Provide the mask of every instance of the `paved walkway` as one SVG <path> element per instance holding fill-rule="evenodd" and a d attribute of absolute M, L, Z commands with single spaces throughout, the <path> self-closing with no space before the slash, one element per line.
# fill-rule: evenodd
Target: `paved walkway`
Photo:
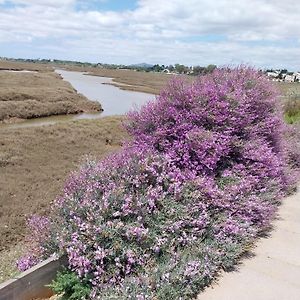
<path fill-rule="evenodd" d="M 222 273 L 218 281 L 198 296 L 197 300 L 300 300 L 300 192 L 298 188 L 298 193 L 285 199 L 279 210 L 279 219 L 274 222 L 274 228 L 269 238 L 260 240 L 254 250 L 255 257 L 249 259 L 245 259 L 237 272 Z"/>

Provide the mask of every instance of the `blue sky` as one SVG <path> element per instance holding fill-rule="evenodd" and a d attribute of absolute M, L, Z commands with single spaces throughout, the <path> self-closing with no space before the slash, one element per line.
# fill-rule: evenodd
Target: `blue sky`
<path fill-rule="evenodd" d="M 16 4 L 10 1 L 4 1 L 1 3 L 0 1 L 0 9 L 4 10 L 5 9 L 11 9 L 16 7 Z"/>
<path fill-rule="evenodd" d="M 80 10 L 88 10 L 109 11 L 115 11 L 120 12 L 126 10 L 134 10 L 137 6 L 137 1 L 131 0 L 103 0 L 101 1 L 97 0 L 87 1 L 81 0 L 83 1 L 78 1 L 75 5 L 77 11 Z"/>
<path fill-rule="evenodd" d="M 189 65 L 207 65 L 212 63 L 220 65 L 245 63 L 264 68 L 272 67 L 277 68 L 286 67 L 292 70 L 300 70 L 300 6 L 298 0 L 229 0 L 174 0 L 170 1 L 152 0 L 12 0 L 0 0 L 0 56 L 32 58 L 48 58 L 67 59 L 96 62 L 129 64 L 142 62 L 166 64 L 183 63 Z"/>
<path fill-rule="evenodd" d="M 115 11 L 132 10 L 136 8 L 137 6 L 137 1 L 133 0 L 91 0 L 87 1 L 83 0 L 78 1 L 74 2 L 74 7 L 76 11 L 80 11 L 82 10 L 89 11 L 87 10 L 108 11 Z M 0 2 L 0 8 L 5 9 L 9 9 L 14 8 L 20 6 L 27 6 L 26 1 L 21 1 L 5 0 Z"/>

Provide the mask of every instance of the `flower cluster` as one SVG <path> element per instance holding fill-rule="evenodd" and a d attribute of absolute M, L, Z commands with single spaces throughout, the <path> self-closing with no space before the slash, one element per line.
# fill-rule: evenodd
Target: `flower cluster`
<path fill-rule="evenodd" d="M 32 250 L 42 258 L 52 252 L 57 251 L 67 255 L 70 269 L 84 282 L 88 281 L 92 291 L 90 299 L 191 299 L 198 291 L 209 283 L 221 267 L 230 268 L 259 233 L 268 228 L 280 199 L 291 190 L 299 163 L 299 153 L 288 151 L 283 136 L 289 131 L 283 123 L 277 103 L 277 91 L 263 75 L 247 66 L 234 69 L 215 70 L 212 74 L 200 78 L 191 86 L 179 80 L 173 80 L 154 102 L 149 103 L 139 111 L 129 113 L 125 125 L 132 138 L 121 151 L 100 162 L 89 161 L 77 172 L 71 175 L 60 198 L 56 200 L 50 219 L 45 226 L 55 241 L 55 245 L 44 242 L 47 236 L 39 235 L 35 243 L 42 248 Z M 291 137 L 288 143 L 294 143 Z"/>
<path fill-rule="evenodd" d="M 36 264 L 40 261 L 47 258 L 51 255 L 56 252 L 57 248 L 56 237 L 51 229 L 51 220 L 47 217 L 34 215 L 29 218 L 27 222 L 27 226 L 31 234 L 27 236 L 26 244 L 28 244 L 30 248 L 30 253 L 20 258 L 17 262 L 17 266 L 20 271 L 24 271 Z"/>

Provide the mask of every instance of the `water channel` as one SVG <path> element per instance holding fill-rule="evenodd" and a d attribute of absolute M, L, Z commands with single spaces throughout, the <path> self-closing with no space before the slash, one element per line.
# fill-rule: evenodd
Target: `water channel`
<path fill-rule="evenodd" d="M 25 120 L 17 123 L 0 125 L 0 127 L 21 128 L 55 124 L 59 122 L 63 122 L 81 119 L 94 119 L 114 115 L 122 115 L 133 109 L 141 107 L 144 104 L 154 99 L 156 97 L 150 94 L 132 91 L 123 90 L 110 84 L 113 83 L 112 78 L 87 75 L 85 73 L 61 70 L 56 70 L 56 72 L 62 76 L 64 80 L 68 81 L 77 91 L 77 92 L 82 94 L 89 99 L 100 103 L 104 111 L 100 113 L 85 113 L 74 115 L 65 115 L 44 117 Z"/>

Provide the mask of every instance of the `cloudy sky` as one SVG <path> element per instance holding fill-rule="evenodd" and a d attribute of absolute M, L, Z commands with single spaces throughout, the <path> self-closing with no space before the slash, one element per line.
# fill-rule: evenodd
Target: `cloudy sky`
<path fill-rule="evenodd" d="M 207 65 L 212 63 L 219 65 L 232 65 L 242 63 L 252 64 L 258 67 L 286 67 L 292 70 L 300 70 L 300 0 L 294 0 L 101 0 L 0 0 L 0 56 L 31 58 L 52 58 L 111 63 L 122 63 L 126 64 L 143 62 L 166 64 L 181 63 L 189 65 Z"/>

